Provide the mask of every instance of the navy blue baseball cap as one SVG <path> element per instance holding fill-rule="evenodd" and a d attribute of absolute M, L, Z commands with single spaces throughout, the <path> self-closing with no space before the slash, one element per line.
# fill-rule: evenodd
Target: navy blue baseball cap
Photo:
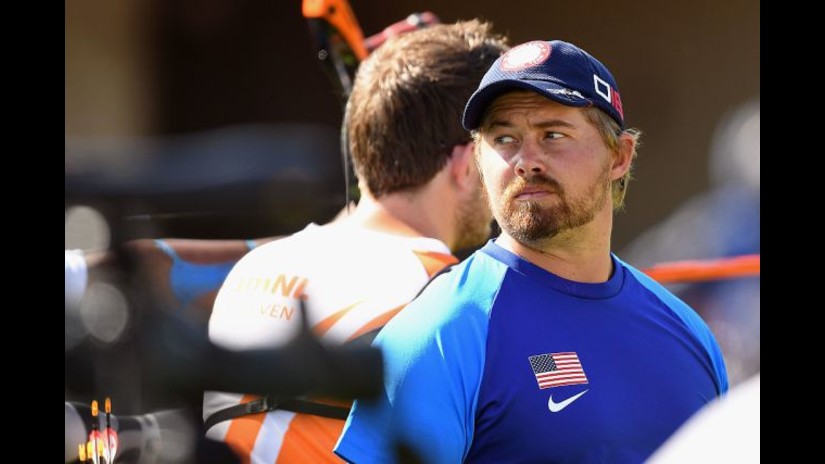
<path fill-rule="evenodd" d="M 548 41 L 532 41 L 515 46 L 498 58 L 484 76 L 478 88 L 468 100 L 463 114 L 462 125 L 467 130 L 477 129 L 488 106 L 499 96 L 506 92 L 516 89 L 532 90 L 550 99 L 565 105 L 577 107 L 595 106 L 603 110 L 617 122 L 621 128 L 625 128 L 621 99 L 615 79 L 604 65 L 585 51 L 570 43 L 558 40 Z"/>

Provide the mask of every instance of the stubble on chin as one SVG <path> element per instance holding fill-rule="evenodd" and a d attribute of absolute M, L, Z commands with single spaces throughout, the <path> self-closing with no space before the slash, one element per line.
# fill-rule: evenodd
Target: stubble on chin
<path fill-rule="evenodd" d="M 571 231 L 592 221 L 608 200 L 610 192 L 609 166 L 606 166 L 600 176 L 591 185 L 583 196 L 576 198 L 570 198 L 560 184 L 541 175 L 529 181 L 519 178 L 506 188 L 501 197 L 499 204 L 493 209 L 496 219 L 503 230 L 520 242 L 527 244 L 538 244 L 550 240 L 567 231 Z M 540 201 L 526 200 L 516 200 L 516 196 L 529 184 L 536 185 L 546 185 L 553 194 L 553 199 Z"/>

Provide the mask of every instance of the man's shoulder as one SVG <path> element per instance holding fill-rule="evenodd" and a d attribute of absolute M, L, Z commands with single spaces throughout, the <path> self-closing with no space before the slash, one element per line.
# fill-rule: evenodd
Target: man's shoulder
<path fill-rule="evenodd" d="M 432 279 L 410 306 L 424 306 L 434 308 L 442 308 L 435 311 L 441 313 L 444 318 L 448 319 L 455 316 L 469 316 L 472 312 L 477 312 L 485 314 L 489 313 L 505 275 L 507 267 L 479 250 L 461 262 L 452 266 Z M 478 311 L 471 311 L 472 307 Z"/>
<path fill-rule="evenodd" d="M 455 282 L 462 285 L 461 289 L 468 285 L 472 286 L 481 283 L 483 277 L 490 277 L 489 272 L 494 270 L 495 277 L 500 276 L 501 272 L 495 272 L 496 269 L 503 270 L 501 264 L 482 252 L 481 250 L 477 250 L 461 261 L 453 264 L 434 277 L 432 283 L 441 282 L 440 285 L 446 285 L 447 282 Z M 466 281 L 467 277 L 473 280 Z"/>
<path fill-rule="evenodd" d="M 645 291 L 652 295 L 665 306 L 678 313 L 689 313 L 695 316 L 695 311 L 685 302 L 670 290 L 637 268 L 617 258 L 617 262 L 626 270 L 629 276 L 634 281 Z"/>
<path fill-rule="evenodd" d="M 715 369 L 720 392 L 726 391 L 728 386 L 727 376 L 720 349 L 708 325 L 694 309 L 665 287 L 641 271 L 626 263 L 619 261 L 641 288 L 658 303 L 658 306 L 676 316 L 695 340 L 701 344 L 707 352 Z"/>
<path fill-rule="evenodd" d="M 335 235 L 326 230 L 325 226 L 318 226 L 317 224 L 311 223 L 304 228 L 294 233 L 261 243 L 250 250 L 243 257 L 242 262 L 253 262 L 264 259 L 269 259 L 272 255 L 277 255 L 301 252 L 309 247 L 318 247 L 334 241 L 336 237 Z"/>

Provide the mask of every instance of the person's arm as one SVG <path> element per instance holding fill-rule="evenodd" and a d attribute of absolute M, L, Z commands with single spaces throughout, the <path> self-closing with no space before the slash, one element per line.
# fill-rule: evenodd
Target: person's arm
<path fill-rule="evenodd" d="M 238 239 L 233 240 L 183 239 L 168 238 L 159 240 L 143 239 L 131 241 L 125 245 L 125 249 L 135 261 L 141 284 L 151 291 L 160 303 L 168 307 L 177 309 L 183 307 L 187 309 L 189 315 L 205 322 L 209 317 L 219 287 L 232 265 L 242 258 L 251 249 L 250 242 Z M 272 239 L 264 238 L 255 241 L 256 246 Z M 162 248 L 158 242 L 164 243 Z"/>

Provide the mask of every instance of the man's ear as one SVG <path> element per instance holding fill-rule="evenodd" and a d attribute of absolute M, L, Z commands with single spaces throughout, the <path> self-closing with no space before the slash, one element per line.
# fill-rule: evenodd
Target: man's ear
<path fill-rule="evenodd" d="M 477 180 L 474 178 L 472 170 L 474 169 L 474 145 L 472 141 L 465 144 L 453 146 L 452 152 L 448 162 L 450 165 L 450 177 L 452 181 L 462 188 L 477 187 Z"/>
<path fill-rule="evenodd" d="M 613 162 L 611 172 L 611 180 L 615 180 L 621 178 L 630 170 L 633 159 L 633 155 L 636 143 L 636 139 L 630 135 L 623 132 L 619 137 L 618 144 L 618 149 L 613 152 Z"/>

